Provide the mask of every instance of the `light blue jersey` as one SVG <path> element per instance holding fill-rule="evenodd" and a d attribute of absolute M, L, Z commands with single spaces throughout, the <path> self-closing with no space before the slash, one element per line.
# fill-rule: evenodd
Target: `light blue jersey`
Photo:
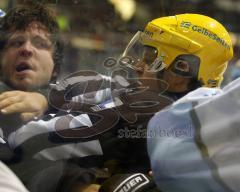
<path fill-rule="evenodd" d="M 222 90 L 218 89 L 200 88 L 190 93 L 166 109 L 161 111 L 154 116 L 149 123 L 148 128 L 148 150 L 151 161 L 152 170 L 155 180 L 159 187 L 164 192 L 193 192 L 207 192 L 214 191 L 218 192 L 233 191 L 240 191 L 240 138 L 240 78 L 230 84 Z"/>

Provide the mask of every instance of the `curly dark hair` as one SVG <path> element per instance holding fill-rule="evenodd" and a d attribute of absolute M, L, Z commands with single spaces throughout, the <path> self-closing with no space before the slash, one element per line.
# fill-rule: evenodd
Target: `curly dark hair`
<path fill-rule="evenodd" d="M 30 23 L 35 21 L 40 23 L 46 27 L 51 36 L 50 40 L 51 40 L 54 46 L 54 52 L 53 59 L 56 66 L 58 67 L 62 64 L 63 60 L 63 43 L 59 35 L 59 28 L 54 11 L 40 3 L 31 3 L 33 4 L 29 4 L 19 5 L 10 10 L 9 11 L 2 19 L 1 21 L 0 32 L 0 52 L 4 47 L 5 45 L 8 40 L 9 36 L 10 33 L 19 30 L 23 30 L 23 31 L 27 28 Z"/>

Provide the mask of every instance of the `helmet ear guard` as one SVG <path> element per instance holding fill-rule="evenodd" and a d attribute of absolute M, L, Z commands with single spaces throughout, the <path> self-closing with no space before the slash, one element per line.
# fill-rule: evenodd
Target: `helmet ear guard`
<path fill-rule="evenodd" d="M 190 77 L 196 79 L 198 78 L 198 74 L 200 63 L 201 62 L 199 57 L 191 54 L 184 54 L 177 56 L 174 60 L 170 66 L 170 70 L 174 72 L 175 74 L 179 74 L 181 76 L 186 77 Z"/>

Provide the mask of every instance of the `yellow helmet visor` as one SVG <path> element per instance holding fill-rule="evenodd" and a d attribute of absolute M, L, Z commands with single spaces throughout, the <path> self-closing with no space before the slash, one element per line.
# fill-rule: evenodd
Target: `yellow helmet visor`
<path fill-rule="evenodd" d="M 146 42 L 154 41 L 151 38 L 144 33 L 139 31 L 134 36 L 130 42 L 127 46 L 122 56 L 121 63 L 126 65 L 126 66 L 131 68 L 137 70 L 139 66 L 143 66 L 144 64 L 144 68 L 149 72 L 154 72 L 152 73 L 158 72 L 165 68 L 165 66 L 163 62 L 163 57 L 158 57 L 158 51 L 155 47 L 149 46 L 148 46 Z"/>

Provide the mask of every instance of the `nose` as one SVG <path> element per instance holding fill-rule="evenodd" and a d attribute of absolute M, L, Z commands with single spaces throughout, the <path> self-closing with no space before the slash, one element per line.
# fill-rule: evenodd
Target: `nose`
<path fill-rule="evenodd" d="M 19 55 L 23 57 L 28 57 L 32 56 L 33 52 L 33 47 L 30 41 L 26 41 L 20 48 L 19 51 Z"/>
<path fill-rule="evenodd" d="M 145 63 L 143 61 L 139 61 L 134 67 L 137 72 L 142 73 L 144 72 L 145 68 Z"/>

